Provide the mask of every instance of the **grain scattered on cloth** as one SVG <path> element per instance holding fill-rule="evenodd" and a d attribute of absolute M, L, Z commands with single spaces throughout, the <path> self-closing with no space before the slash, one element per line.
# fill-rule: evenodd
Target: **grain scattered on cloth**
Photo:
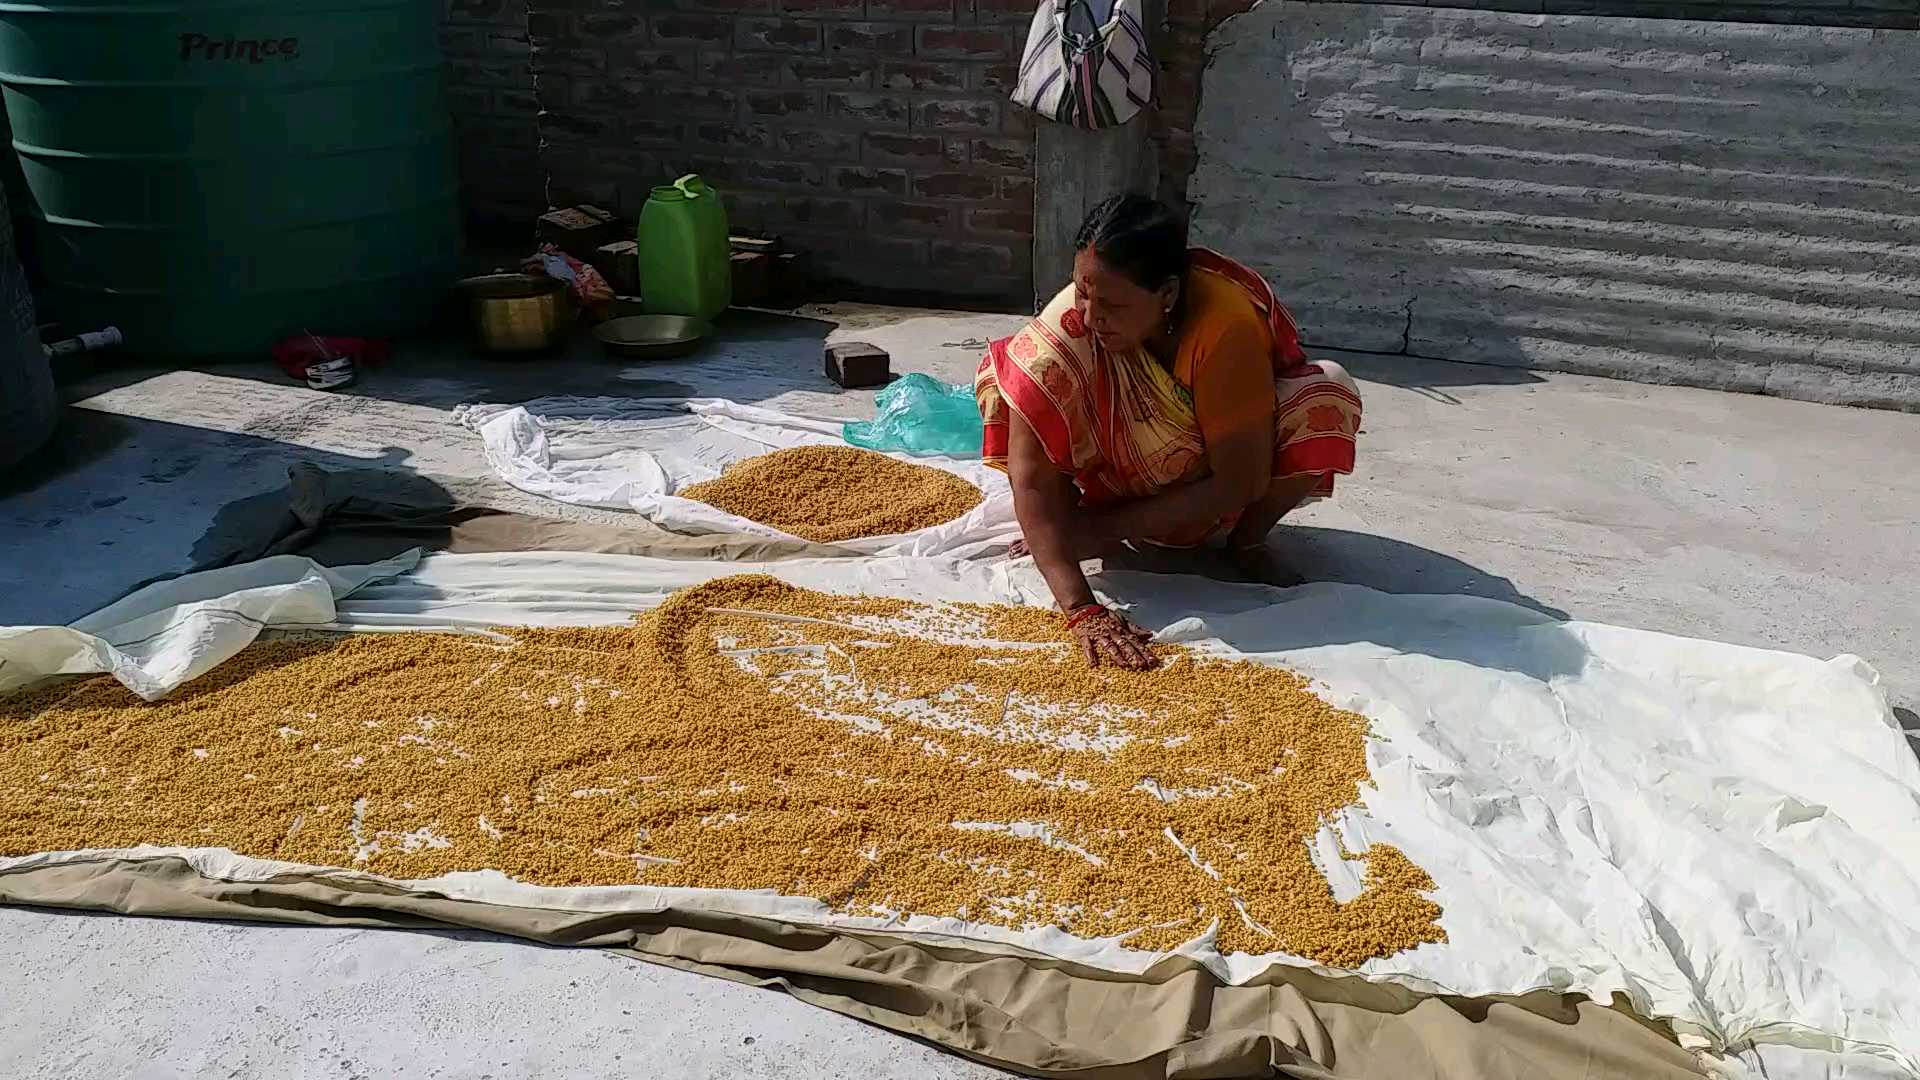
<path fill-rule="evenodd" d="M 0 854 L 153 844 L 227 847 L 241 854 L 414 878 L 487 867 L 545 885 L 646 884 L 756 889 L 817 898 L 845 913 L 946 915 L 1019 929 L 1056 925 L 1084 938 L 1126 934 L 1137 948 L 1170 948 L 1218 922 L 1221 952 L 1289 952 L 1341 968 L 1443 938 L 1427 873 L 1386 845 L 1345 855 L 1366 861 L 1365 891 L 1337 901 L 1308 847 L 1324 821 L 1355 802 L 1367 776 L 1365 718 L 1330 707 L 1287 670 L 1164 647 L 1165 668 L 1148 674 L 1086 667 L 1051 614 L 1034 609 L 833 596 L 746 574 L 683 590 L 629 628 L 513 629 L 514 644 L 429 633 L 259 644 L 164 702 L 144 705 L 107 677 L 0 700 Z"/>
<path fill-rule="evenodd" d="M 905 462 L 871 451 L 845 446 L 806 446 L 786 449 L 732 463 L 716 479 L 688 487 L 678 494 L 810 541 L 824 543 L 913 532 L 956 520 L 982 502 L 982 491 L 964 479 L 942 470 Z"/>

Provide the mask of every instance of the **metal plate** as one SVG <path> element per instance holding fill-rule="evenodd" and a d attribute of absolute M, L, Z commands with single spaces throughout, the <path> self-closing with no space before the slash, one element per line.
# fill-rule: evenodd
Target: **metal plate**
<path fill-rule="evenodd" d="M 712 331 L 711 325 L 701 319 L 685 316 L 659 315 L 642 315 L 613 319 L 602 323 L 594 329 L 594 335 L 611 354 L 640 359 L 656 359 L 682 356 L 697 350 Z"/>

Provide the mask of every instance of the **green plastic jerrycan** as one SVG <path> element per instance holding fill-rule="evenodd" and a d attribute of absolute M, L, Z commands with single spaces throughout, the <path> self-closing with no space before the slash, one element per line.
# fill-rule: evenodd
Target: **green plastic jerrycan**
<path fill-rule="evenodd" d="M 687 175 L 670 185 L 654 188 L 639 217 L 638 241 L 643 310 L 649 313 L 688 316 L 710 321 L 731 303 L 730 239 L 726 215 L 720 195 L 696 175 Z"/>

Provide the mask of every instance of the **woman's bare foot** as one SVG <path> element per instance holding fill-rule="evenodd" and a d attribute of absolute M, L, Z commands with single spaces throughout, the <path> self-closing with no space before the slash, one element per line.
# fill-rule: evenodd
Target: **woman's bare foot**
<path fill-rule="evenodd" d="M 1015 541 L 1007 548 L 1006 559 L 1015 560 L 1028 557 L 1031 553 L 1026 541 L 1022 538 Z"/>
<path fill-rule="evenodd" d="M 1231 547 L 1228 552 L 1229 561 L 1239 573 L 1252 581 L 1282 588 L 1287 588 L 1303 584 L 1306 580 L 1289 561 L 1264 543 Z"/>

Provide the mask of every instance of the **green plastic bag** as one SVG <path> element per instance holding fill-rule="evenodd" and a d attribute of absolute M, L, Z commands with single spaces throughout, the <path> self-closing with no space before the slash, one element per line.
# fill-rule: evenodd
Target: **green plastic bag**
<path fill-rule="evenodd" d="M 978 457 L 982 446 L 983 426 L 972 385 L 947 385 L 921 372 L 903 376 L 876 393 L 877 419 L 845 423 L 842 437 L 850 444 L 879 451 L 959 457 Z"/>

